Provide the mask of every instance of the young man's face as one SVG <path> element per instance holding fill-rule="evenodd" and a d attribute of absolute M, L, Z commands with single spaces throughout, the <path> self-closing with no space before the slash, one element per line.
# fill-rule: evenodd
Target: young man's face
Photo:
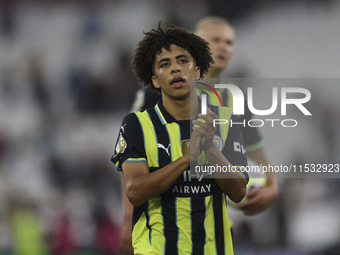
<path fill-rule="evenodd" d="M 231 56 L 233 52 L 233 47 L 235 35 L 234 30 L 228 26 L 223 24 L 207 24 L 195 32 L 196 34 L 208 42 L 215 64 L 212 65 L 212 68 L 222 71 L 225 69 Z"/>
<path fill-rule="evenodd" d="M 200 75 L 200 68 L 196 64 L 193 58 L 188 51 L 176 45 L 172 44 L 169 51 L 163 48 L 161 53 L 156 56 L 154 68 L 154 74 L 152 78 L 153 85 L 157 88 L 161 88 L 162 93 L 163 97 L 173 98 L 177 100 L 182 100 L 190 95 L 190 90 L 196 87 L 194 84 L 190 87 L 190 80 L 193 78 L 198 79 Z"/>

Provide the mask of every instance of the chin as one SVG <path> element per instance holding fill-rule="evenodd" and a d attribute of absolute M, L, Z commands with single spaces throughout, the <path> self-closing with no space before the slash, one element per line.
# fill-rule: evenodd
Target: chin
<path fill-rule="evenodd" d="M 211 69 L 215 71 L 217 71 L 221 72 L 225 69 L 226 65 L 227 64 L 217 64 L 215 63 L 212 67 Z"/>
<path fill-rule="evenodd" d="M 179 95 L 175 95 L 172 97 L 176 100 L 181 101 L 186 99 L 191 96 L 187 94 L 177 94 Z"/>
<path fill-rule="evenodd" d="M 215 68 L 221 70 L 222 71 L 227 67 L 227 63 L 222 63 L 217 65 L 216 64 Z"/>

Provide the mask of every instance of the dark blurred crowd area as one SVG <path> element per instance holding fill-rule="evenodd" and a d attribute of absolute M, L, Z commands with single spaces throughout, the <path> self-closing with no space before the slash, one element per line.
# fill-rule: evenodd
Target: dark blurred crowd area
<path fill-rule="evenodd" d="M 270 0 L 250 1 L 193 1 L 164 1 L 143 1 L 121 0 L 109 1 L 87 0 L 0 0 L 0 255 L 35 255 L 118 254 L 120 225 L 122 214 L 120 177 L 110 160 L 121 120 L 130 108 L 139 85 L 131 69 L 131 60 L 136 43 L 141 39 L 142 31 L 155 26 L 160 19 L 192 29 L 195 22 L 201 17 L 211 14 L 223 16 L 235 23 L 261 6 L 274 5 Z M 274 247 L 285 247 L 288 241 L 281 237 L 285 235 L 283 224 L 285 208 L 280 208 L 287 198 L 283 196 L 268 214 L 276 224 L 273 228 L 278 232 L 267 242 L 257 242 Z M 246 238 L 257 241 L 246 222 L 241 224 L 236 240 L 243 248 Z M 306 1 L 313 8 L 330 8 L 334 0 Z M 335 131 L 330 129 L 326 135 L 333 145 Z M 298 254 L 276 250 L 266 254 Z M 188 15 L 187 10 L 193 4 L 198 10 Z M 246 245 L 246 252 L 237 254 L 257 254 Z M 286 184 L 291 191 L 301 184 Z M 274 1 L 280 4 L 294 1 Z"/>
<path fill-rule="evenodd" d="M 138 85 L 130 67 L 131 51 L 123 46 L 115 50 L 117 38 L 105 39 L 108 33 L 98 19 L 102 10 L 97 11 L 95 1 L 0 1 L 0 8 L 0 160 L 0 254 L 36 255 L 49 254 L 117 254 L 119 246 L 119 233 L 121 212 L 120 191 L 120 178 L 110 161 L 119 122 L 117 114 L 127 112 L 131 104 Z M 103 42 L 105 50 L 96 57 L 94 51 L 99 51 Z M 67 20 L 64 24 L 58 16 L 65 14 Z M 65 33 L 72 22 L 75 29 Z M 99 67 L 90 67 L 98 61 Z"/>

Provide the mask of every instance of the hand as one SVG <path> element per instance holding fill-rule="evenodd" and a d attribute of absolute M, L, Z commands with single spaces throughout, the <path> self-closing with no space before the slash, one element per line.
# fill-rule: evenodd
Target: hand
<path fill-rule="evenodd" d="M 194 132 L 197 131 L 200 135 L 202 139 L 200 144 L 202 149 L 206 149 L 213 145 L 213 138 L 215 134 L 217 128 L 213 126 L 213 121 L 218 118 L 218 116 L 208 108 L 207 110 L 207 114 L 205 115 L 199 114 L 198 116 L 200 120 L 195 120 L 193 121 L 194 127 Z"/>
<path fill-rule="evenodd" d="M 134 251 L 132 245 L 132 216 L 128 217 L 129 216 L 125 216 L 121 230 L 120 250 L 121 253 L 125 255 L 133 255 L 134 253 Z"/>
<path fill-rule="evenodd" d="M 200 133 L 195 130 L 194 130 L 192 134 L 191 133 L 190 142 L 189 151 L 187 152 L 190 157 L 190 162 L 194 162 L 198 157 L 201 153 L 201 146 L 200 146 L 202 138 L 201 137 Z"/>
<path fill-rule="evenodd" d="M 248 198 L 246 202 L 243 202 L 238 205 L 238 208 L 244 212 L 244 214 L 248 216 L 257 214 L 263 211 L 274 202 L 278 194 L 278 193 L 277 189 L 273 186 L 265 186 L 258 188 L 254 188 L 248 191 L 247 198 Z"/>

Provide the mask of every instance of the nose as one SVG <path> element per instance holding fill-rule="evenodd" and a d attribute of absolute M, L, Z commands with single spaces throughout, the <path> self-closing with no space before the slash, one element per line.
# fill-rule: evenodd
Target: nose
<path fill-rule="evenodd" d="M 219 49 L 222 51 L 227 52 L 231 51 L 229 50 L 230 48 L 230 46 L 222 42 L 219 44 Z"/>
<path fill-rule="evenodd" d="M 233 51 L 233 46 L 231 45 L 227 45 L 225 48 L 228 53 L 232 53 Z"/>
<path fill-rule="evenodd" d="M 171 67 L 171 73 L 176 73 L 181 71 L 180 66 L 177 62 L 177 61 L 173 63 Z"/>
<path fill-rule="evenodd" d="M 222 42 L 219 42 L 218 46 L 219 50 L 230 53 L 234 52 L 233 51 L 233 45 L 230 44 L 224 41 L 220 41 Z"/>

